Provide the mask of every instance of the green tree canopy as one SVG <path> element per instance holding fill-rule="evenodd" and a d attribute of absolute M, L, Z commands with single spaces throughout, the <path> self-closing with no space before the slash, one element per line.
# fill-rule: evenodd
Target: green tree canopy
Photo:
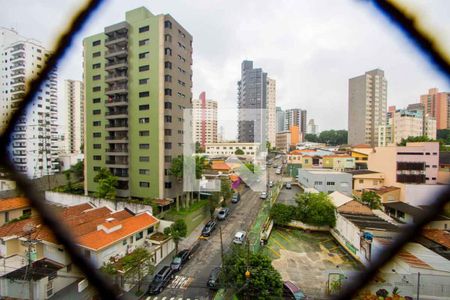
<path fill-rule="evenodd" d="M 306 134 L 305 136 L 305 140 L 309 142 L 314 142 L 318 143 L 319 142 L 319 138 L 318 135 L 314 134 Z"/>
<path fill-rule="evenodd" d="M 435 140 L 431 139 L 427 136 L 410 136 L 405 139 L 402 139 L 400 143 L 397 145 L 402 146 L 406 146 L 406 143 L 411 142 L 439 142 L 440 150 L 442 152 L 446 152 L 450 151 L 450 147 L 445 146 L 447 145 L 447 144 L 445 140 L 441 139 Z"/>
<path fill-rule="evenodd" d="M 450 129 L 439 129 L 437 130 L 437 134 L 436 138 L 439 140 L 443 140 L 441 141 L 446 145 L 450 145 Z"/>
<path fill-rule="evenodd" d="M 235 155 L 244 155 L 245 153 L 242 149 L 238 148 L 235 152 Z"/>
<path fill-rule="evenodd" d="M 275 203 L 272 207 L 270 211 L 270 216 L 273 220 L 276 225 L 285 225 L 289 223 L 292 219 L 293 218 L 295 213 L 295 209 L 291 206 L 286 205 L 281 203 Z"/>
<path fill-rule="evenodd" d="M 221 179 L 221 196 L 225 199 L 223 200 L 230 199 L 233 194 L 233 192 L 231 188 L 231 181 L 228 179 Z"/>
<path fill-rule="evenodd" d="M 187 226 L 184 220 L 182 219 L 177 219 L 171 226 L 164 229 L 164 234 L 171 236 L 174 241 L 175 245 L 175 252 L 178 252 L 178 244 L 184 236 L 185 238 L 187 234 Z"/>
<path fill-rule="evenodd" d="M 306 141 L 313 142 L 324 143 L 335 146 L 338 145 L 347 144 L 348 132 L 347 130 L 325 130 L 327 131 L 323 131 L 318 135 L 310 134 L 306 134 L 305 137 Z"/>
<path fill-rule="evenodd" d="M 283 282 L 280 275 L 277 270 L 273 267 L 269 258 L 261 253 L 246 252 L 244 247 L 234 246 L 231 252 L 224 257 L 222 277 L 225 286 L 234 290 L 240 299 L 244 297 L 248 299 L 281 299 Z M 246 271 L 251 272 L 248 281 L 245 275 Z"/>
<path fill-rule="evenodd" d="M 174 158 L 171 163 L 171 168 L 169 169 L 169 173 L 174 176 L 180 181 L 183 177 L 184 165 L 183 167 L 184 161 L 184 157 L 180 155 Z M 196 177 L 197 179 L 201 178 L 203 171 L 205 167 L 205 157 L 203 156 L 195 156 L 195 163 L 196 163 L 195 167 Z"/>
<path fill-rule="evenodd" d="M 98 174 L 94 177 L 94 181 L 98 182 L 98 185 L 96 193 L 95 192 L 96 197 L 114 200 L 116 196 L 116 188 L 118 185 L 118 177 L 112 175 L 110 170 L 106 168 L 101 168 L 98 172 Z"/>
<path fill-rule="evenodd" d="M 319 226 L 329 225 L 330 226 L 334 226 L 336 221 L 335 208 L 327 194 L 322 192 L 320 193 L 305 193 L 296 195 L 296 201 L 298 205 L 296 212 L 296 219 L 308 224 Z"/>
<path fill-rule="evenodd" d="M 366 205 L 370 207 L 372 209 L 377 209 L 381 208 L 381 197 L 374 191 L 364 191 L 361 196 L 361 202 Z"/>

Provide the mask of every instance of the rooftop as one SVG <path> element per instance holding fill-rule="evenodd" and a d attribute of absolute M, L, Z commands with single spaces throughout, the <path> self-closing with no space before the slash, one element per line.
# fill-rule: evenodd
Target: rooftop
<path fill-rule="evenodd" d="M 380 173 L 380 172 L 368 170 L 366 169 L 360 169 L 356 170 L 350 170 L 345 172 L 348 173 L 349 173 L 353 175 L 358 175 L 375 174 Z"/>
<path fill-rule="evenodd" d="M 426 229 L 422 231 L 422 235 L 426 238 L 439 244 L 449 249 L 450 249 L 450 232 L 444 230 L 432 229 Z"/>
<path fill-rule="evenodd" d="M 365 190 L 373 191 L 379 195 L 382 195 L 389 192 L 397 190 L 401 190 L 400 189 L 399 187 L 391 186 L 383 186 L 377 189 L 372 188 L 366 189 Z"/>
<path fill-rule="evenodd" d="M 337 209 L 346 203 L 349 202 L 353 200 L 354 199 L 341 193 L 337 191 L 333 191 L 329 196 L 330 197 L 333 204 Z"/>
<path fill-rule="evenodd" d="M 325 169 L 319 168 L 321 169 L 299 169 L 299 171 L 304 171 L 308 172 L 312 174 L 345 174 L 347 173 L 343 172 L 336 171 L 332 169 Z"/>
<path fill-rule="evenodd" d="M 14 198 L 0 199 L 0 212 L 23 208 L 30 207 L 30 204 L 28 199 L 21 197 L 16 197 L 18 198 Z"/>
<path fill-rule="evenodd" d="M 27 266 L 25 266 L 20 268 L 3 276 L 3 277 L 7 278 L 11 280 L 25 280 L 27 281 L 31 279 L 34 281 L 37 281 L 43 278 L 52 276 L 56 277 L 57 271 L 65 267 L 64 266 L 56 262 L 46 258 L 43 258 L 32 263 L 30 270 Z"/>
<path fill-rule="evenodd" d="M 355 215 L 360 215 L 373 216 L 374 214 L 371 209 L 367 206 L 355 200 L 350 200 L 352 201 L 349 201 L 337 208 L 338 213 L 343 213 Z"/>
<path fill-rule="evenodd" d="M 371 229 L 378 230 L 395 231 L 399 231 L 400 229 L 396 226 L 382 219 L 375 215 L 360 215 L 345 213 L 340 213 L 340 214 L 361 229 Z"/>
<path fill-rule="evenodd" d="M 386 207 L 394 209 L 405 213 L 414 217 L 418 217 L 422 215 L 423 213 L 423 209 L 410 205 L 404 202 L 398 201 L 396 202 L 387 202 L 382 204 Z"/>

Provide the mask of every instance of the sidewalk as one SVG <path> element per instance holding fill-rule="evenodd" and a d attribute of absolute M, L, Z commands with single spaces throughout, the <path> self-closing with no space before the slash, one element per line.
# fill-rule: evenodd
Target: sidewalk
<path fill-rule="evenodd" d="M 187 248 L 189 248 L 196 242 L 197 242 L 201 234 L 202 230 L 204 226 L 209 220 L 209 218 L 207 218 L 201 222 L 191 233 L 189 236 L 183 239 L 179 242 L 178 248 L 179 250 Z"/>

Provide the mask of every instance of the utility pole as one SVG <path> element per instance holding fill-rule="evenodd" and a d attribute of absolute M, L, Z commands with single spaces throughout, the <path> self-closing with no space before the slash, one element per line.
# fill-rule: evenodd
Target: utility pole
<path fill-rule="evenodd" d="M 32 245 L 33 239 L 32 241 L 31 236 L 35 229 L 33 225 L 27 223 L 24 227 L 24 231 L 27 237 L 28 251 L 27 255 L 28 261 L 24 277 L 24 280 L 28 280 L 29 284 L 29 299 L 32 300 L 34 299 L 32 272 L 31 273 L 32 263 L 32 259 L 31 255 Z"/>
<path fill-rule="evenodd" d="M 221 248 L 221 256 L 222 266 L 224 263 L 224 252 L 223 245 L 222 234 L 221 225 L 219 225 L 220 240 Z"/>
<path fill-rule="evenodd" d="M 420 298 L 419 294 L 420 296 L 420 272 L 418 272 L 417 285 L 417 300 L 421 299 Z"/>

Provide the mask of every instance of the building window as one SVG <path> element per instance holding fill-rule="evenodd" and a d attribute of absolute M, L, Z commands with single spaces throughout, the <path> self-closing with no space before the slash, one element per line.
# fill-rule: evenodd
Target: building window
<path fill-rule="evenodd" d="M 93 121 L 93 126 L 101 126 L 101 121 Z"/>
<path fill-rule="evenodd" d="M 144 111 L 149 110 L 149 105 L 147 104 L 143 104 L 145 105 L 139 105 L 139 109 L 140 111 Z"/>
<path fill-rule="evenodd" d="M 314 185 L 322 185 L 322 182 L 320 181 L 316 181 L 315 180 Z"/>
<path fill-rule="evenodd" d="M 164 108 L 167 109 L 172 109 L 172 103 L 171 102 L 167 102 L 167 100 L 164 104 Z"/>
<path fill-rule="evenodd" d="M 149 175 L 150 174 L 150 170 L 148 169 L 139 169 L 139 174 L 144 175 Z"/>
<path fill-rule="evenodd" d="M 94 138 L 97 138 L 101 137 L 101 132 L 94 132 L 93 135 Z"/>
<path fill-rule="evenodd" d="M 172 94 L 172 90 L 167 88 L 167 89 L 164 90 L 165 95 L 167 96 L 171 96 Z"/>
<path fill-rule="evenodd" d="M 164 23 L 164 27 L 167 28 L 171 29 L 172 28 L 172 24 L 171 21 L 165 21 Z"/>
<path fill-rule="evenodd" d="M 99 155 L 94 155 L 93 158 L 93 160 L 101 160 L 101 156 Z"/>
<path fill-rule="evenodd" d="M 403 218 L 401 219 L 405 218 L 405 216 L 404 212 L 400 211 L 397 211 L 397 217 L 399 218 Z"/>
<path fill-rule="evenodd" d="M 149 156 L 140 156 L 139 159 L 140 162 L 149 162 Z"/>
<path fill-rule="evenodd" d="M 172 187 L 171 182 L 165 182 L 165 188 L 167 189 L 171 189 Z"/>
<path fill-rule="evenodd" d="M 154 227 L 153 226 L 148 228 L 147 229 L 147 236 L 154 232 Z"/>
<path fill-rule="evenodd" d="M 164 55 L 172 56 L 172 49 L 170 48 L 165 48 L 164 53 L 166 54 Z"/>
<path fill-rule="evenodd" d="M 139 98 L 149 97 L 147 96 L 149 96 L 149 92 L 147 91 L 143 92 L 140 92 L 139 94 Z"/>
<path fill-rule="evenodd" d="M 165 82 L 172 82 L 172 76 L 170 75 L 165 75 Z"/>
<path fill-rule="evenodd" d="M 165 117 L 165 122 L 170 123 L 172 122 L 172 117 L 167 115 Z"/>
<path fill-rule="evenodd" d="M 149 144 L 139 144 L 139 149 L 149 149 Z"/>
<path fill-rule="evenodd" d="M 149 31 L 149 26 L 148 25 L 146 26 L 140 27 L 139 29 L 139 33 L 141 33 Z"/>
<path fill-rule="evenodd" d="M 100 63 L 95 63 L 97 64 L 93 64 L 92 67 L 94 69 L 98 69 L 102 66 L 101 65 Z"/>
<path fill-rule="evenodd" d="M 97 57 L 101 56 L 101 53 L 102 52 L 98 51 L 93 53 L 93 57 Z"/>
<path fill-rule="evenodd" d="M 172 134 L 171 129 L 165 129 L 165 136 L 171 136 Z"/>
<path fill-rule="evenodd" d="M 149 131 L 147 130 L 143 131 L 139 131 L 139 136 L 149 136 Z"/>
<path fill-rule="evenodd" d="M 98 46 L 102 43 L 101 42 L 100 40 L 97 40 L 92 42 L 92 46 Z"/>
<path fill-rule="evenodd" d="M 145 118 L 139 118 L 139 122 L 140 124 L 144 124 L 149 123 L 149 118 L 147 117 L 143 117 Z"/>
<path fill-rule="evenodd" d="M 327 186 L 334 186 L 335 184 L 335 182 L 327 182 Z"/>
<path fill-rule="evenodd" d="M 23 216 L 27 215 L 31 215 L 32 211 L 31 209 L 25 209 L 22 211 L 22 215 L 25 215 Z"/>
<path fill-rule="evenodd" d="M 149 78 L 144 78 L 146 79 L 140 79 L 139 81 L 139 85 L 141 85 L 148 84 Z"/>
<path fill-rule="evenodd" d="M 93 92 L 97 92 L 101 91 L 101 87 L 100 86 L 96 86 L 94 87 L 93 88 Z"/>
<path fill-rule="evenodd" d="M 139 55 L 139 59 L 144 59 L 149 57 L 149 52 L 143 52 L 145 53 L 140 53 Z"/>
<path fill-rule="evenodd" d="M 125 238 L 122 242 L 122 245 L 125 245 L 123 246 L 127 245 L 127 241 Z"/>
<path fill-rule="evenodd" d="M 166 42 L 172 42 L 172 36 L 169 34 L 165 34 L 165 36 L 164 37 Z"/>
<path fill-rule="evenodd" d="M 150 70 L 149 69 L 149 65 L 143 65 L 145 66 L 140 66 L 139 68 L 139 72 L 142 72 Z"/>
<path fill-rule="evenodd" d="M 94 110 L 93 111 L 93 115 L 97 115 L 101 114 L 101 110 L 100 109 L 96 109 Z"/>
<path fill-rule="evenodd" d="M 172 161 L 172 156 L 168 156 L 170 155 L 164 157 L 165 164 L 166 163 L 171 163 Z"/>
<path fill-rule="evenodd" d="M 98 166 L 94 166 L 93 169 L 95 172 L 100 171 L 101 168 Z"/>
<path fill-rule="evenodd" d="M 135 239 L 137 241 L 143 238 L 143 231 L 142 231 L 138 233 L 137 232 Z"/>
<path fill-rule="evenodd" d="M 172 69 L 172 63 L 168 61 L 166 61 L 165 64 L 165 68 L 168 69 Z"/>
<path fill-rule="evenodd" d="M 93 101 L 93 103 L 100 103 L 101 101 L 101 99 L 99 98 L 94 98 Z"/>
<path fill-rule="evenodd" d="M 96 81 L 101 79 L 101 75 L 95 75 L 92 77 L 93 81 Z"/>
<path fill-rule="evenodd" d="M 149 39 L 144 39 L 139 41 L 139 46 L 142 46 L 150 44 L 149 43 Z"/>
<path fill-rule="evenodd" d="M 101 144 L 93 144 L 93 149 L 101 149 Z"/>
<path fill-rule="evenodd" d="M 139 186 L 142 188 L 149 188 L 149 182 L 139 182 Z"/>
<path fill-rule="evenodd" d="M 168 142 L 166 142 L 165 145 L 165 149 L 172 149 L 172 143 Z"/>

